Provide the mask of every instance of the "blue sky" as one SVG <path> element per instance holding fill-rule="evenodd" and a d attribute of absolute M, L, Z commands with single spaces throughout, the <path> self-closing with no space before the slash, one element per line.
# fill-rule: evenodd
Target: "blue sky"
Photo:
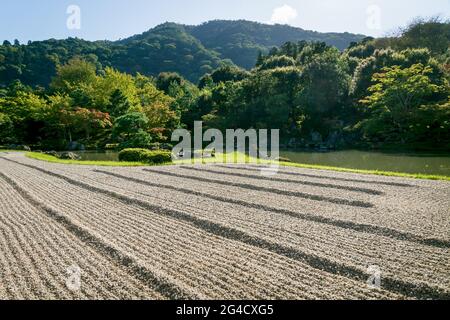
<path fill-rule="evenodd" d="M 90 40 L 114 40 L 127 37 L 137 33 L 141 33 L 161 23 L 171 21 L 189 24 L 196 24 L 213 19 L 244 19 L 272 23 L 284 23 L 310 30 L 322 31 L 351 32 L 377 36 L 386 34 L 407 23 L 417 16 L 428 16 L 439 15 L 450 19 L 450 0 L 279 0 L 155 0 L 22 0 L 2 0 L 0 6 L 0 39 L 18 39 L 22 42 L 52 38 L 78 37 Z M 70 15 L 66 12 L 69 5 L 76 5 L 81 9 L 80 29 L 67 29 L 67 21 Z"/>

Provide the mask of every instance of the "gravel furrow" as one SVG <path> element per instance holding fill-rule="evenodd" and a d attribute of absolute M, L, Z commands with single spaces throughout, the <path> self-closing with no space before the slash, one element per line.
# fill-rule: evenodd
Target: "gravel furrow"
<path fill-rule="evenodd" d="M 165 196 L 160 192 L 158 197 L 154 196 L 158 189 L 150 189 L 139 184 L 149 185 L 142 180 L 135 179 L 127 189 L 132 190 L 145 197 L 140 199 L 147 200 L 152 203 L 159 203 L 173 209 L 186 210 L 190 213 L 208 220 L 219 222 L 225 225 L 254 235 L 263 234 L 264 238 L 290 246 L 294 246 L 312 254 L 317 254 L 323 257 L 334 257 L 336 261 L 358 265 L 361 269 L 373 264 L 385 266 L 384 271 L 390 276 L 406 279 L 410 281 L 421 279 L 423 283 L 431 282 L 438 287 L 446 288 L 450 287 L 448 275 L 450 271 L 449 267 L 436 270 L 435 265 L 440 265 L 448 252 L 446 248 L 437 248 L 420 245 L 411 246 L 408 242 L 387 239 L 370 235 L 362 236 L 354 232 L 340 232 L 329 226 L 319 226 L 315 223 L 299 221 L 291 218 L 281 219 L 272 213 L 245 209 L 225 203 L 216 203 L 199 199 L 192 195 L 190 197 L 169 195 Z M 108 177 L 108 189 L 113 189 L 115 185 L 123 185 L 125 181 L 115 180 Z M 185 204 L 189 199 L 198 206 L 193 206 Z M 434 278 L 430 279 L 429 274 L 434 274 Z M 95 177 L 95 181 L 100 181 L 100 177 Z M 223 216 L 222 212 L 227 212 L 227 216 Z M 277 239 L 284 239 L 278 242 Z M 397 250 L 401 247 L 401 251 Z"/>
<path fill-rule="evenodd" d="M 288 190 L 284 188 L 275 188 L 271 186 L 258 186 L 254 184 L 231 181 L 227 180 L 211 179 L 198 174 L 194 176 L 188 174 L 160 171 L 153 169 L 143 169 L 144 171 L 177 178 L 181 178 L 203 183 L 214 184 L 230 187 L 237 187 L 242 189 L 258 191 L 276 194 L 276 195 L 289 196 L 291 197 L 308 199 L 314 201 L 324 202 L 349 206 L 366 208 L 373 207 L 373 204 L 369 202 L 356 200 L 351 200 L 347 199 L 314 194 L 297 191 Z"/>
<path fill-rule="evenodd" d="M 232 199 L 251 202 L 290 211 L 298 211 L 300 207 L 302 211 L 329 219 L 349 221 L 359 224 L 367 224 L 401 231 L 405 233 L 414 234 L 426 239 L 439 239 L 450 242 L 450 220 L 448 216 L 450 205 L 450 189 L 447 182 L 437 181 L 418 181 L 412 180 L 411 184 L 416 183 L 417 187 L 405 188 L 397 188 L 390 186 L 380 186 L 386 195 L 375 197 L 360 197 L 354 194 L 347 196 L 353 199 L 373 203 L 373 207 L 367 208 L 357 207 L 353 208 L 348 206 L 287 196 L 283 197 L 269 192 L 256 191 L 229 186 L 226 193 L 227 197 Z M 148 174 L 147 179 L 151 181 L 167 185 L 171 185 L 192 190 L 193 180 L 172 176 L 162 175 L 156 171 Z M 223 186 L 210 183 L 195 183 L 195 191 L 221 196 L 225 195 Z M 139 170 L 115 170 L 115 172 L 135 175 L 139 177 L 143 177 Z M 160 168 L 161 172 L 171 172 L 178 173 L 178 168 Z M 329 193 L 320 193 L 318 189 L 314 194 L 324 195 Z M 308 192 L 312 189 L 308 188 Z"/>
<path fill-rule="evenodd" d="M 372 195 L 382 195 L 384 192 L 367 188 L 352 186 L 348 186 L 343 184 L 339 185 L 328 183 L 316 182 L 300 180 L 284 179 L 273 177 L 267 177 L 260 175 L 250 174 L 246 174 L 230 171 L 232 170 L 224 171 L 218 170 L 214 170 L 210 168 L 203 168 L 195 167 L 181 166 L 182 169 L 194 171 L 194 172 L 209 173 L 213 174 L 213 176 L 227 176 L 244 178 L 249 179 L 269 181 L 286 183 L 290 183 L 296 185 L 301 185 L 317 187 L 322 188 L 327 188 L 341 190 L 351 191 L 356 192 L 360 192 Z"/>
<path fill-rule="evenodd" d="M 191 196 L 195 196 L 215 201 L 242 206 L 246 208 L 257 209 L 268 212 L 275 213 L 295 218 L 319 223 L 341 228 L 371 234 L 384 236 L 399 240 L 409 241 L 426 245 L 444 248 L 450 248 L 450 241 L 428 238 L 423 238 L 414 234 L 393 229 L 374 225 L 355 223 L 355 222 L 323 217 L 319 215 L 306 213 L 300 211 L 296 211 L 281 209 L 275 207 L 263 205 L 259 203 L 251 202 L 222 196 L 211 193 L 201 192 L 191 189 L 178 187 L 170 184 L 158 183 L 153 182 L 148 179 L 144 179 L 136 174 L 130 174 L 127 176 L 103 170 L 94 170 L 94 172 L 101 173 L 113 177 L 126 180 L 150 187 L 183 193 Z M 109 179 L 102 179 L 102 177 L 96 176 L 95 179 L 111 187 L 116 187 L 120 180 L 116 181 Z M 90 175 L 85 178 L 89 179 Z M 202 203 L 202 200 L 197 201 Z"/>
<path fill-rule="evenodd" d="M 411 297 L 425 299 L 450 299 L 450 255 L 449 185 L 445 182 L 403 179 L 285 168 L 274 179 L 255 175 L 257 168 L 248 166 L 173 166 L 147 169 L 137 168 L 102 168 L 59 165 L 35 161 L 13 153 L 0 158 L 0 174 L 15 191 L 8 194 L 11 199 L 24 196 L 26 205 L 0 199 L 1 209 L 10 212 L 4 217 L 0 215 L 0 241 L 8 247 L 7 257 L 0 260 L 10 271 L 2 272 L 10 278 L 16 277 L 25 289 L 15 295 L 28 299 L 36 295 L 67 298 L 71 293 L 64 293 L 64 284 L 56 278 L 60 267 L 70 262 L 66 255 L 77 254 L 78 249 L 70 247 L 72 241 L 88 244 L 90 250 L 125 270 L 132 277 L 122 285 L 96 287 L 89 283 L 90 291 L 82 292 L 86 297 L 109 298 L 126 298 L 128 288 L 145 284 L 170 298 L 177 297 L 176 291 L 189 298 L 245 299 L 310 299 L 345 298 L 368 299 Z M 374 290 L 366 287 L 368 265 L 379 265 L 382 271 L 382 290 Z M 25 265 L 35 269 L 31 283 L 11 261 L 19 261 L 24 257 Z M 26 215 L 34 210 L 51 221 L 56 229 L 38 226 L 40 220 Z M 96 272 L 95 259 L 88 254 L 82 262 L 90 273 Z M 71 236 L 63 238 L 47 236 L 40 239 L 40 234 L 50 234 L 60 229 Z M 0 293 L 11 296 L 12 286 L 0 287 Z M 157 286 L 159 282 L 173 287 L 167 291 Z M 38 260 L 44 260 L 46 265 L 35 267 Z M 58 248 L 65 258 L 57 256 Z M 49 276 L 39 279 L 41 272 Z M 15 215 L 17 220 L 6 218 Z"/>
<path fill-rule="evenodd" d="M 10 188 L 4 178 L 0 178 L 1 192 L 0 199 L 14 199 L 14 208 L 2 200 L 0 230 L 7 238 L 1 237 L 2 247 L 2 252 L 7 258 L 1 260 L 3 273 L 10 276 L 3 278 L 2 284 L 12 289 L 5 291 L 6 296 L 1 296 L 2 299 L 83 299 L 89 298 L 104 299 L 126 298 L 125 299 L 145 298 L 162 299 L 161 295 L 147 288 L 126 274 L 125 269 L 120 269 L 108 259 L 103 257 L 65 231 L 61 226 L 49 219 L 40 211 L 30 206 L 22 196 Z M 82 285 L 79 292 L 72 292 L 65 285 L 69 263 L 78 265 L 82 271 Z M 69 250 L 65 247 L 68 243 L 73 249 Z M 105 291 L 109 287 L 109 292 Z"/>
<path fill-rule="evenodd" d="M 168 235 L 173 237 L 171 251 L 177 251 L 177 242 L 185 243 L 193 238 L 199 238 L 192 242 L 202 246 L 201 255 L 195 253 L 199 261 L 194 261 L 194 268 L 185 273 L 195 280 L 197 272 L 211 273 L 215 278 L 222 278 L 227 287 L 228 295 L 221 298 L 246 297 L 316 298 L 353 296 L 359 298 L 372 298 L 383 296 L 396 297 L 385 291 L 380 292 L 368 290 L 364 282 L 355 281 L 324 272 L 276 254 L 237 242 L 209 235 L 201 230 L 187 226 L 190 233 L 188 237 L 184 232 L 179 235 L 168 230 Z M 33 186 L 39 179 L 30 176 L 27 171 L 27 180 L 19 183 L 22 188 L 26 188 L 34 196 L 40 193 L 41 185 Z M 142 215 L 146 215 L 147 220 L 142 220 L 142 225 L 148 225 L 149 218 L 154 219 L 158 217 L 145 210 L 127 205 L 127 214 L 137 219 L 134 211 L 140 211 Z M 72 186 L 73 192 L 79 195 L 79 199 L 89 199 L 89 203 L 100 198 L 104 198 L 103 194 L 95 193 L 91 196 L 86 194 L 91 192 Z M 62 211 L 68 215 L 83 214 L 79 207 L 74 205 L 80 202 L 73 198 L 72 193 L 65 199 L 72 199 L 68 205 L 74 206 L 68 214 L 65 206 Z M 158 244 L 161 238 L 153 238 L 146 240 L 147 234 L 139 239 L 148 252 L 154 250 L 150 244 Z M 183 269 L 178 269 L 176 265 L 169 266 L 163 265 L 168 273 L 173 270 L 175 275 L 182 273 L 189 267 L 189 261 L 182 261 Z M 117 246 L 121 245 L 123 250 L 129 250 L 126 246 L 131 239 L 123 239 L 119 235 L 114 239 L 107 239 Z M 215 297 L 216 288 L 210 284 L 209 288 L 203 288 L 205 282 L 194 288 L 198 291 L 207 290 L 208 297 Z M 159 220 L 159 230 L 166 230 L 164 223 L 169 220 L 173 223 L 186 227 L 186 223 L 181 223 L 174 219 L 164 218 Z M 41 197 L 45 197 L 46 204 L 52 202 L 52 206 L 62 207 L 58 198 L 53 204 L 53 194 L 43 193 Z M 125 215 L 122 221 L 108 221 L 105 216 L 103 223 L 114 226 L 114 231 L 118 230 L 118 224 L 122 224 L 128 220 Z M 207 257 L 211 256 L 215 258 L 216 254 L 213 249 L 225 254 L 222 261 L 210 260 L 209 264 L 204 263 Z M 161 255 L 169 257 L 170 253 L 166 251 L 156 251 L 154 255 L 149 252 L 147 260 L 156 256 Z M 52 191 L 58 190 L 58 186 L 50 185 L 49 180 L 53 182 L 58 180 L 52 177 L 42 183 L 49 186 Z M 120 205 L 114 199 L 108 199 L 110 204 L 106 211 L 112 210 Z M 217 265 L 222 263 L 227 264 L 229 269 L 220 269 Z M 96 222 L 92 224 L 92 229 L 104 227 Z M 233 295 L 232 287 L 240 290 L 239 295 Z M 69 189 L 58 181 L 59 186 L 65 191 Z M 245 270 L 246 274 L 234 274 L 241 269 Z M 128 253 L 139 255 L 131 248 Z M 19 180 L 20 174 L 12 178 Z M 114 220 L 114 213 L 109 220 Z M 136 221 L 132 221 L 136 228 Z M 214 243 L 211 248 L 209 242 Z M 146 261 L 149 265 L 153 261 Z M 305 287 L 305 283 L 312 284 Z M 200 233 L 201 237 L 195 235 Z"/>
<path fill-rule="evenodd" d="M 277 175 L 283 175 L 296 177 L 311 178 L 317 180 L 329 180 L 335 182 L 348 182 L 361 184 L 374 185 L 380 185 L 400 187 L 413 187 L 413 185 L 408 183 L 394 182 L 390 181 L 386 181 L 362 179 L 355 179 L 339 177 L 335 175 L 330 171 L 322 171 L 318 174 L 304 173 L 298 171 L 302 170 L 296 168 L 297 171 L 288 171 L 289 168 L 279 167 L 277 171 Z M 270 170 L 270 167 L 262 166 L 255 166 L 233 165 L 215 165 L 214 168 L 223 168 L 240 171 L 247 172 L 258 172 L 260 173 L 265 170 Z M 307 169 L 311 172 L 313 170 Z M 330 173 L 329 175 L 326 173 Z"/>

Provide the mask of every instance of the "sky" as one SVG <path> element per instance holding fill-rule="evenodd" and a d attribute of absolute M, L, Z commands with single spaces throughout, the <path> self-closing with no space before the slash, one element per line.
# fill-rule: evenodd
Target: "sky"
<path fill-rule="evenodd" d="M 0 40 L 17 40 L 23 42 L 56 38 L 78 37 L 88 40 L 115 40 L 144 32 L 153 27 L 167 21 L 188 24 L 199 24 L 208 20 L 219 19 L 235 20 L 243 19 L 267 23 L 280 23 L 322 32 L 349 32 L 375 36 L 382 36 L 391 33 L 410 22 L 417 17 L 429 17 L 439 15 L 444 18 L 450 18 L 450 0 L 279 0 L 107 0 L 0 0 Z"/>

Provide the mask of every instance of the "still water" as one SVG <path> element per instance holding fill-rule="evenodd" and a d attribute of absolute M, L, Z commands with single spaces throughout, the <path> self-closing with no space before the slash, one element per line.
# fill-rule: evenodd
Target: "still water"
<path fill-rule="evenodd" d="M 314 164 L 346 168 L 372 170 L 391 171 L 417 174 L 450 175 L 450 155 L 441 155 L 409 153 L 402 154 L 400 153 L 385 153 L 381 152 L 345 150 L 347 151 L 323 152 L 325 153 L 315 152 L 294 152 L 288 151 L 284 152 L 280 152 L 280 156 L 288 158 L 293 162 L 307 164 Z"/>
<path fill-rule="evenodd" d="M 281 157 L 287 158 L 296 163 L 324 165 L 337 167 L 372 170 L 393 171 L 407 173 L 415 173 L 445 175 L 450 176 L 450 154 L 438 155 L 422 153 L 389 153 L 366 151 L 361 151 L 345 150 L 347 151 L 323 152 L 315 152 L 283 151 L 279 153 Z M 111 151 L 109 152 L 86 152 L 80 153 L 82 160 L 107 161 L 118 161 L 118 153 Z"/>

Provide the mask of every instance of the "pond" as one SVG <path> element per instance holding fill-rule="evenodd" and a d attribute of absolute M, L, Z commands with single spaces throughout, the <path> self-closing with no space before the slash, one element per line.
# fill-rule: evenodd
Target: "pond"
<path fill-rule="evenodd" d="M 346 151 L 323 152 L 297 151 L 281 151 L 279 156 L 290 159 L 293 162 L 298 163 L 330 166 L 346 168 L 372 170 L 393 171 L 398 172 L 418 174 L 426 174 L 445 175 L 450 176 L 450 155 L 446 154 L 412 153 L 390 153 L 367 151 L 345 150 Z M 104 161 L 118 161 L 118 153 L 113 151 L 99 152 L 93 152 L 88 151 L 79 153 L 83 160 Z"/>
<path fill-rule="evenodd" d="M 85 151 L 83 152 L 74 152 L 80 156 L 81 156 L 81 160 L 88 161 L 119 161 L 119 159 L 118 152 L 114 151 L 106 151 L 102 152 L 94 151 Z"/>
<path fill-rule="evenodd" d="M 389 153 L 368 151 L 345 150 L 347 151 L 321 152 L 300 152 L 288 151 L 280 152 L 280 156 L 285 157 L 296 163 L 324 165 L 337 167 L 357 169 L 389 171 L 417 174 L 450 175 L 450 155 L 417 153 Z"/>

